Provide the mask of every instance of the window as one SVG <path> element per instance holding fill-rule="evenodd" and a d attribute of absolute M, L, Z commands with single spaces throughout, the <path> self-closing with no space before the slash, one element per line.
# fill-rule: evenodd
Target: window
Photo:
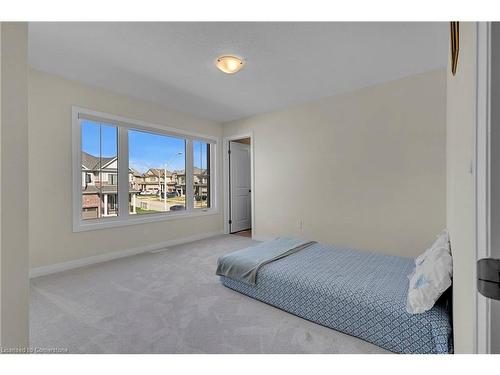
<path fill-rule="evenodd" d="M 117 133 L 117 127 L 109 124 L 101 123 L 87 120 L 81 121 L 81 167 L 82 177 L 81 192 L 81 218 L 85 220 L 112 217 L 117 215 L 118 209 L 117 199 L 118 192 L 116 180 L 110 183 L 109 175 L 116 175 L 118 166 L 117 143 L 118 138 Z"/>
<path fill-rule="evenodd" d="M 113 174 L 108 174 L 108 181 L 110 185 L 117 185 L 117 174 L 115 173 L 111 173 Z"/>
<path fill-rule="evenodd" d="M 74 107 L 73 112 L 73 144 L 74 224 L 74 231 L 94 229 L 160 220 L 168 220 L 191 215 L 195 216 L 215 213 L 213 169 L 217 139 L 210 137 L 187 134 L 179 130 L 144 123 Z"/>
<path fill-rule="evenodd" d="M 193 174 L 194 208 L 209 208 L 210 206 L 210 144 L 208 143 L 197 141 L 193 141 Z"/>

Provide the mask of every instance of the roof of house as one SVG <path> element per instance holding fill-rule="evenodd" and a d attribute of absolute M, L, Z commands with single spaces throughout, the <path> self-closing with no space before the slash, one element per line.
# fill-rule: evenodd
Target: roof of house
<path fill-rule="evenodd" d="M 163 177 L 164 175 L 164 169 L 154 168 L 150 168 L 150 169 L 142 175 L 146 176 L 152 174 L 158 177 Z M 181 175 L 185 175 L 185 171 L 183 168 L 182 170 L 166 171 L 167 176 L 170 176 L 174 174 Z M 193 167 L 193 173 L 197 175 L 202 175 L 207 173 L 207 170 L 196 167 Z"/>
<path fill-rule="evenodd" d="M 129 167 L 129 171 L 132 172 L 133 176 L 140 177 L 143 175 L 144 174 L 142 174 L 138 171 L 131 167 Z"/>
<path fill-rule="evenodd" d="M 152 174 L 158 177 L 163 177 L 165 173 L 165 171 L 164 169 L 156 168 L 151 168 L 145 173 L 148 174 Z M 167 176 L 169 176 L 173 173 L 168 170 L 166 172 Z M 152 173 L 149 173 L 150 172 Z"/>
<path fill-rule="evenodd" d="M 114 157 L 99 157 L 89 154 L 85 152 L 82 152 L 82 166 L 86 168 L 86 169 L 93 170 L 98 169 L 103 166 L 107 164 L 111 161 L 117 158 L 116 156 Z"/>
<path fill-rule="evenodd" d="M 96 156 L 89 154 L 85 152 L 82 152 L 82 166 L 89 170 L 96 170 L 117 158 L 115 157 L 104 157 L 100 158 Z M 146 172 L 142 174 L 133 168 L 131 166 L 129 169 L 134 176 L 140 177 L 153 175 L 157 177 L 164 177 L 165 173 L 165 170 L 160 168 L 151 168 Z M 166 171 L 166 176 L 171 176 L 174 174 L 181 175 L 185 175 L 185 171 L 183 168 L 182 170 Z M 207 170 L 196 167 L 193 167 L 193 173 L 196 175 L 202 175 L 207 174 Z"/>
<path fill-rule="evenodd" d="M 165 171 L 164 169 L 158 168 L 150 168 L 148 171 L 143 174 L 143 176 L 153 175 L 157 177 L 164 177 Z M 166 173 L 167 176 L 172 176 L 173 174 L 182 175 L 184 174 L 184 170 L 175 170 L 173 171 L 167 170 Z"/>
<path fill-rule="evenodd" d="M 202 169 L 197 167 L 193 167 L 193 173 L 196 175 L 202 175 L 207 174 L 207 169 Z"/>
<path fill-rule="evenodd" d="M 100 158 L 82 151 L 82 166 L 89 170 L 97 170 L 104 166 L 110 162 L 116 159 L 118 157 L 104 157 Z M 129 166 L 129 171 L 135 176 L 140 177 L 143 175 L 133 168 Z"/>

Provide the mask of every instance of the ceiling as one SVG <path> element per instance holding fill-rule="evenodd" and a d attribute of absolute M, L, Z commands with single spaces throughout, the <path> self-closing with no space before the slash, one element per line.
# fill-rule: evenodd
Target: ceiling
<path fill-rule="evenodd" d="M 29 56 L 31 66 L 36 69 L 101 87 L 137 98 L 148 100 L 203 118 L 224 122 L 274 110 L 355 89 L 447 66 L 448 23 L 308 23 L 304 22 L 284 23 L 180 23 L 123 23 L 106 22 L 102 23 L 29 23 Z M 235 75 L 227 75 L 217 70 L 214 64 L 215 59 L 222 54 L 234 54 L 246 60 L 245 68 Z"/>

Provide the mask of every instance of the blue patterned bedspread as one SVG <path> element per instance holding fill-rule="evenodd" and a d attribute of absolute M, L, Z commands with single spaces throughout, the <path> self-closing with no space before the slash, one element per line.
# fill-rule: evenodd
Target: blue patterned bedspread
<path fill-rule="evenodd" d="M 448 302 L 444 297 L 430 310 L 424 313 L 412 315 L 405 311 L 408 282 L 407 275 L 411 273 L 414 267 L 414 259 L 355 250 L 320 244 L 315 244 L 303 250 L 263 266 L 258 272 L 256 285 L 248 285 L 223 276 L 221 280 L 225 286 L 303 318 L 365 340 L 395 353 L 449 353 L 453 352 L 452 339 L 451 318 L 447 307 Z"/>

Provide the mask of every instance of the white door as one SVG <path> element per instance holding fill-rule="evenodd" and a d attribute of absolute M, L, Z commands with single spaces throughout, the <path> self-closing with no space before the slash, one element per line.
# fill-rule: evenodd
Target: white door
<path fill-rule="evenodd" d="M 230 232 L 232 233 L 251 228 L 251 174 L 250 151 L 250 146 L 246 144 L 242 144 L 237 142 L 230 142 L 230 152 L 229 156 L 230 168 Z"/>

